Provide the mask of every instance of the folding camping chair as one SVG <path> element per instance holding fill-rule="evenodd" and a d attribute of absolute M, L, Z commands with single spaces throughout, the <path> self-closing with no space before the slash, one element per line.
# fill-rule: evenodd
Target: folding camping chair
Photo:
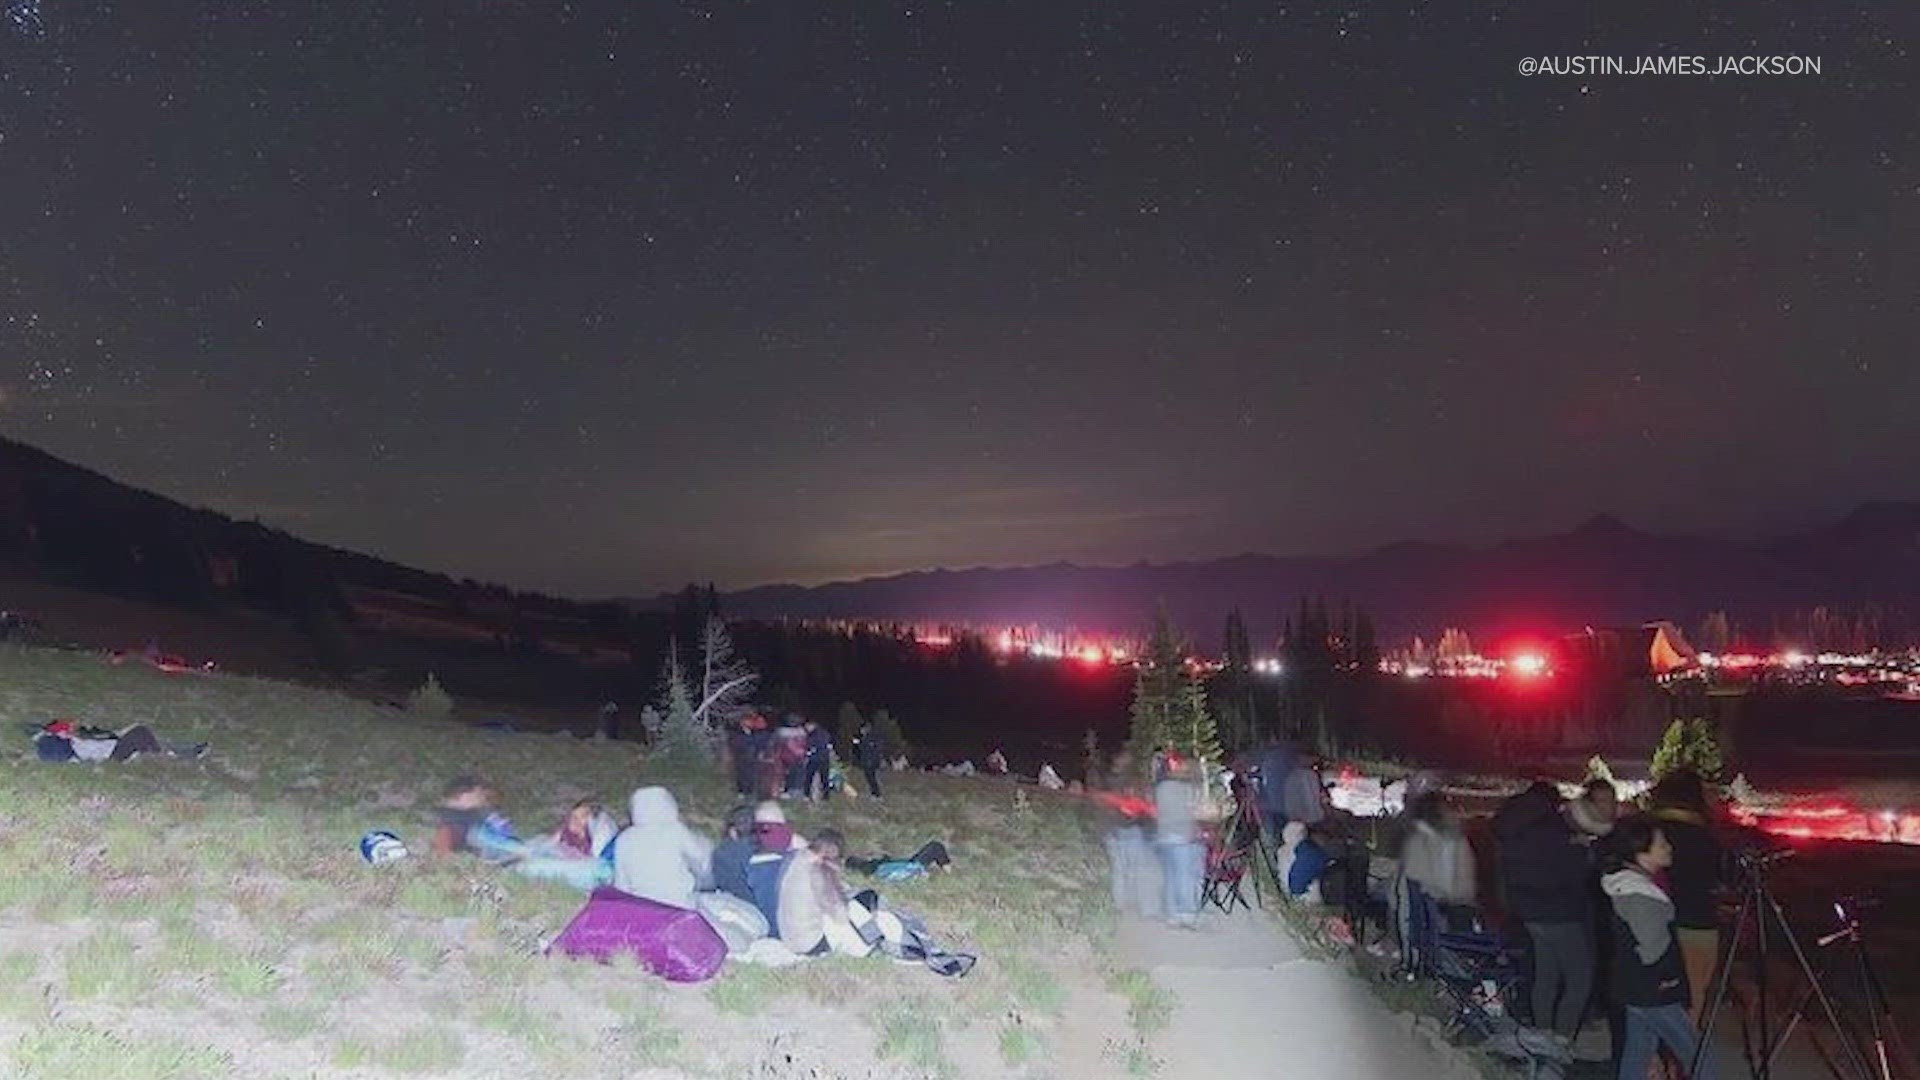
<path fill-rule="evenodd" d="M 1467 1031 L 1484 1041 L 1508 1031 L 1513 1026 L 1506 1005 L 1515 1000 L 1520 976 L 1519 958 L 1499 934 L 1481 925 L 1476 917 L 1466 929 L 1453 928 L 1446 910 L 1413 881 L 1406 881 L 1407 927 L 1404 961 L 1411 974 L 1434 981 L 1451 1001 L 1454 1012 L 1448 1023 L 1449 1032 Z"/>
<path fill-rule="evenodd" d="M 1242 884 L 1251 878 L 1256 900 L 1264 908 L 1257 875 L 1249 874 L 1258 844 L 1257 834 L 1247 834 L 1236 838 L 1230 827 L 1225 838 L 1208 837 L 1205 876 L 1203 882 L 1203 900 L 1225 913 L 1230 913 L 1236 904 L 1242 908 L 1250 908 L 1242 889 Z"/>

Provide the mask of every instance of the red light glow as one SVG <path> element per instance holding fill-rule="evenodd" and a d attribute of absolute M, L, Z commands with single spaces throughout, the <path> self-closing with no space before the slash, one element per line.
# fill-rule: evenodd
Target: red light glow
<path fill-rule="evenodd" d="M 1537 653 L 1521 653 L 1513 656 L 1509 662 L 1509 666 L 1517 676 L 1529 678 L 1537 677 L 1545 674 L 1547 670 L 1547 662 L 1544 656 Z"/>

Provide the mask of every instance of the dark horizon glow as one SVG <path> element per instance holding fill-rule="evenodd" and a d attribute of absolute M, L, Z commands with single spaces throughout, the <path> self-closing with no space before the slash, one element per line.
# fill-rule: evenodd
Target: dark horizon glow
<path fill-rule="evenodd" d="M 1911 344 L 1920 314 L 1920 136 L 1904 7 L 1858 2 L 1818 9 L 1766 0 L 1729 17 L 1632 4 L 1595 19 L 1483 8 L 1472 14 L 1221 4 L 918 5 L 865 14 L 760 2 L 660 6 L 601 0 L 475 4 L 41 0 L 0 21 L 0 432 L 168 496 L 432 570 L 585 597 L 647 594 L 688 581 L 812 583 L 942 566 L 1163 563 L 1244 553 L 1349 554 L 1408 539 L 1475 544 L 1567 528 L 1604 510 L 1646 531 L 1773 535 L 1826 522 L 1863 500 L 1918 498 L 1911 433 L 1920 379 Z M 1819 55 L 1819 76 L 1518 76 L 1524 56 Z"/>

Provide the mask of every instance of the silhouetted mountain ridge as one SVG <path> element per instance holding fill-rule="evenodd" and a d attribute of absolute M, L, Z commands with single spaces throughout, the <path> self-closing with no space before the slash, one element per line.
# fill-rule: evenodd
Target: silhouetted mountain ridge
<path fill-rule="evenodd" d="M 1513 538 L 1486 549 L 1410 540 L 1354 556 L 1282 556 L 1244 553 L 1213 560 L 1098 566 L 979 567 L 940 574 L 926 571 L 810 587 L 776 586 L 738 591 L 723 598 L 730 614 L 749 617 L 856 618 L 984 624 L 1026 624 L 1130 632 L 1162 601 L 1187 632 L 1210 642 L 1227 611 L 1240 608 L 1259 633 L 1271 635 L 1302 595 L 1351 602 L 1372 613 L 1383 633 L 1429 632 L 1452 624 L 1482 631 L 1637 623 L 1654 617 L 1692 621 L 1720 609 L 1739 619 L 1760 620 L 1819 605 L 1877 605 L 1894 610 L 1920 609 L 1920 503 L 1866 503 L 1827 528 L 1772 542 L 1649 532 L 1602 513 L 1562 533 Z"/>

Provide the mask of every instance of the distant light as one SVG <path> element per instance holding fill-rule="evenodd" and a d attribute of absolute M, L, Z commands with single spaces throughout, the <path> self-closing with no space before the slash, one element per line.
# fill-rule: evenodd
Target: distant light
<path fill-rule="evenodd" d="M 1538 653 L 1521 653 L 1512 658 L 1509 665 L 1516 674 L 1525 677 L 1535 677 L 1545 673 L 1547 666 L 1546 659 Z"/>
<path fill-rule="evenodd" d="M 1796 651 L 1790 651 L 1785 654 L 1784 659 L 1785 664 L 1790 667 L 1801 667 L 1806 665 L 1811 659 L 1807 654 Z"/>
<path fill-rule="evenodd" d="M 1105 656 L 1098 647 L 1092 646 L 1086 646 L 1079 650 L 1078 658 L 1087 664 L 1099 664 Z"/>

